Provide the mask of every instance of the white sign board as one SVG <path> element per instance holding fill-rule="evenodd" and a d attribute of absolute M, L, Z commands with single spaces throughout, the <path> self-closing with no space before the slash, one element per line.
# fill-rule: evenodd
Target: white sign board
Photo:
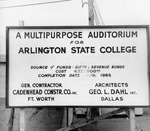
<path fill-rule="evenodd" d="M 149 95 L 148 58 L 148 26 L 105 26 L 101 27 L 99 26 L 93 27 L 83 26 L 75 27 L 7 27 L 7 107 L 28 107 L 51 106 L 120 106 L 150 106 Z"/>

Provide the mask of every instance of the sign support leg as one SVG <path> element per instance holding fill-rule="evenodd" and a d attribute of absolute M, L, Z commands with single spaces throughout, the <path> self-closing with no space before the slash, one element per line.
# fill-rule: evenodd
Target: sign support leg
<path fill-rule="evenodd" d="M 24 108 L 20 108 L 20 131 L 25 131 L 25 112 Z M 22 20 L 19 21 L 19 26 L 24 26 L 24 21 Z"/>
<path fill-rule="evenodd" d="M 68 108 L 66 107 L 64 107 L 63 118 L 62 123 L 62 127 L 66 127 L 68 122 Z"/>
<path fill-rule="evenodd" d="M 136 131 L 136 127 L 135 116 L 135 108 L 129 108 L 129 112 L 130 126 L 130 131 Z"/>
<path fill-rule="evenodd" d="M 13 107 L 11 110 L 11 113 L 8 124 L 8 131 L 13 131 L 14 118 L 15 110 Z"/>
<path fill-rule="evenodd" d="M 25 112 L 24 108 L 20 108 L 20 131 L 25 131 Z"/>

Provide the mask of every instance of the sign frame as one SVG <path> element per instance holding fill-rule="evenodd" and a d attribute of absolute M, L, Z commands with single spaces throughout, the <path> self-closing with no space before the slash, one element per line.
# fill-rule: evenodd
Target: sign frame
<path fill-rule="evenodd" d="M 6 107 L 9 108 L 27 108 L 44 107 L 62 107 L 62 105 L 59 106 L 57 105 L 38 106 L 10 106 L 9 97 L 10 97 L 9 90 L 9 77 L 10 69 L 9 71 L 10 62 L 9 53 L 10 49 L 9 44 L 11 43 L 9 39 L 10 37 L 10 33 L 9 35 L 10 30 L 17 29 L 17 30 L 22 29 L 70 29 L 68 30 L 73 29 L 110 29 L 115 28 L 113 29 L 124 28 L 128 29 L 131 28 L 145 28 L 146 30 L 147 38 L 146 42 L 147 40 L 147 58 L 148 70 L 147 75 L 149 81 L 149 76 L 150 60 L 150 43 L 149 36 L 150 38 L 149 29 L 149 25 L 116 25 L 114 26 L 21 26 L 10 26 L 6 27 Z M 115 106 L 117 105 L 112 106 L 106 105 L 107 106 L 101 105 L 97 106 L 93 105 L 95 106 L 88 105 L 84 106 L 80 105 L 63 105 L 63 107 L 150 107 L 150 89 L 149 82 L 148 80 L 148 84 L 147 82 L 149 89 L 148 87 L 149 105 L 147 106 L 132 105 L 126 106 L 127 105 Z"/>

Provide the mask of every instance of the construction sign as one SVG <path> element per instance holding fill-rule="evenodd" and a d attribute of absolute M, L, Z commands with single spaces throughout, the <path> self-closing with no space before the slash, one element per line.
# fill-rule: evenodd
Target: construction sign
<path fill-rule="evenodd" d="M 17 27 L 7 27 L 7 81 L 6 79 L 7 87 L 6 89 L 7 93 L 7 107 L 26 107 L 61 106 L 103 106 L 110 107 L 119 106 L 117 107 L 126 106 L 150 106 L 149 95 L 149 75 L 148 77 L 149 69 L 148 64 L 149 42 L 149 26 L 97 26 L 93 27 L 85 26 L 67 26 L 45 27 Z"/>

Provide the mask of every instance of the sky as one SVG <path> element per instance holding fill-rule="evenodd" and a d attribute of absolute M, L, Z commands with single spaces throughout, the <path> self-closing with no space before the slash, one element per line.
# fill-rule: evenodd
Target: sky
<path fill-rule="evenodd" d="M 25 26 L 66 26 L 64 25 L 70 26 L 70 25 L 74 26 L 79 25 L 87 25 L 88 27 L 88 4 L 86 4 L 88 0 L 31 0 L 0 0 L 0 54 L 5 54 L 5 45 L 6 36 L 5 38 L 6 30 L 5 32 L 6 26 L 18 26 L 19 24 L 19 20 L 24 20 L 25 24 Z M 95 9 L 100 11 L 98 12 L 101 12 L 97 15 L 100 15 L 102 19 L 104 24 L 102 25 L 150 25 L 150 0 L 98 0 L 96 1 L 94 0 Z M 82 1 L 85 3 L 83 7 L 82 5 Z"/>

